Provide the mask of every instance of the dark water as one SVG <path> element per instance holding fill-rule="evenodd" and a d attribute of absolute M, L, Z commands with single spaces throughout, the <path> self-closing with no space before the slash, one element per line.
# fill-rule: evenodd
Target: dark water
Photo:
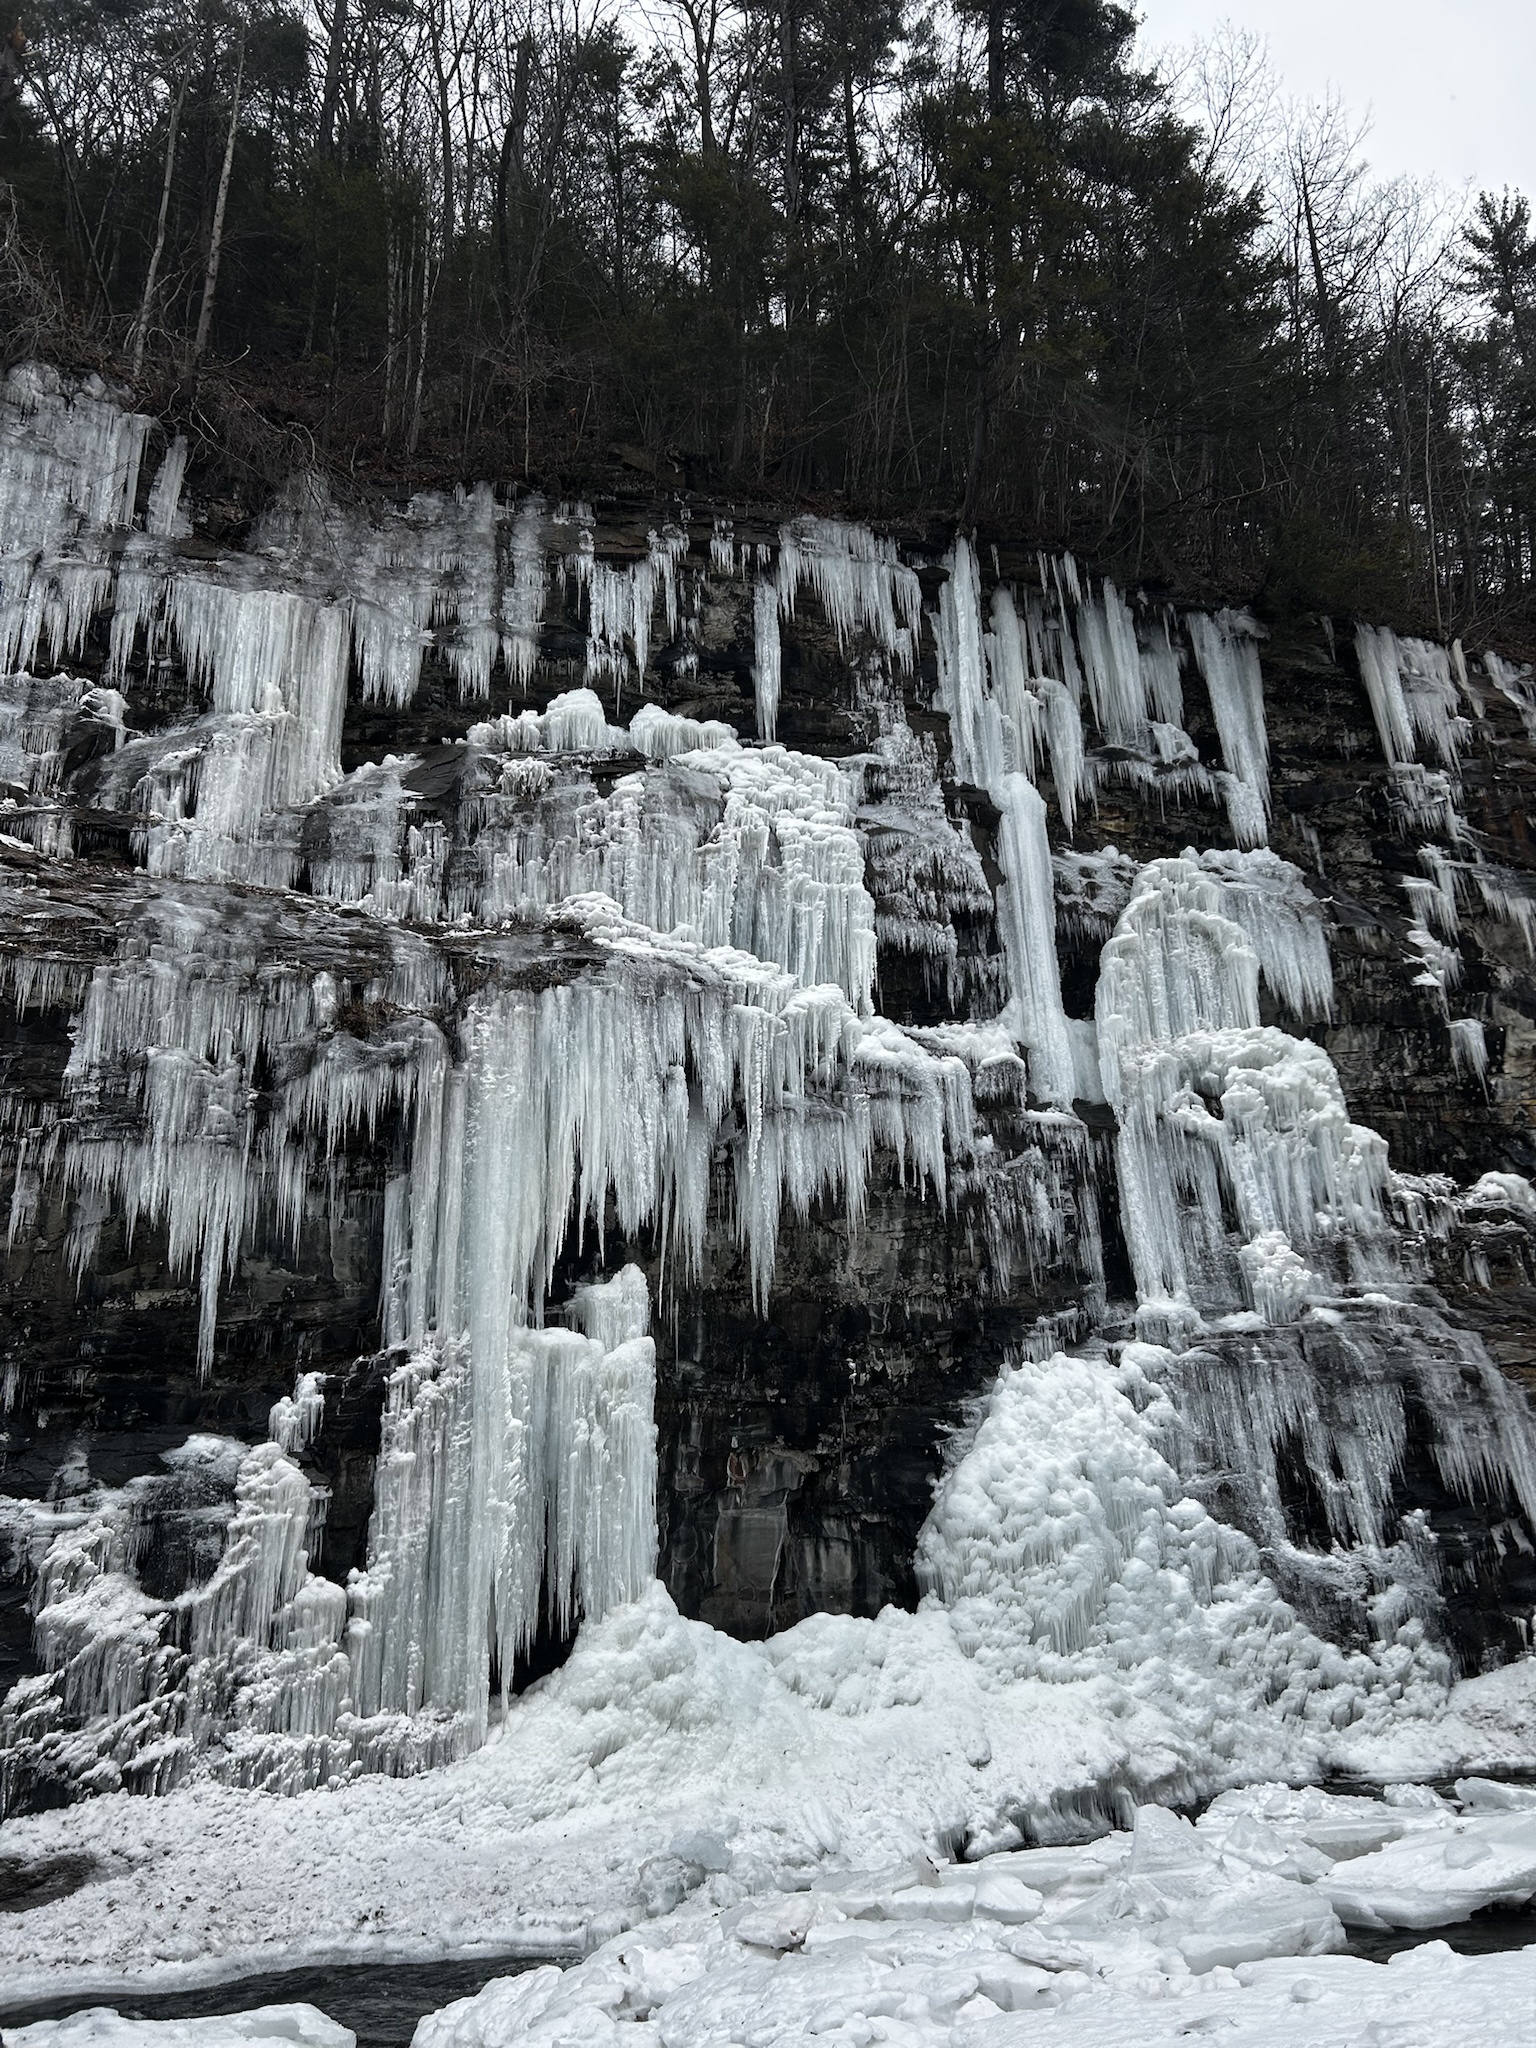
<path fill-rule="evenodd" d="M 1508 1951 L 1536 1945 L 1536 1900 L 1520 1908 L 1488 1908 L 1466 1921 L 1437 1929 L 1412 1931 L 1351 1929 L 1346 1953 L 1383 1964 L 1397 1954 L 1432 1941 L 1442 1941 L 1459 1954 L 1476 1955 Z"/>
<path fill-rule="evenodd" d="M 419 2018 L 452 2001 L 477 1994 L 491 1979 L 521 1974 L 548 1959 L 519 1956 L 401 1965 L 362 1964 L 311 1967 L 178 1992 L 136 1994 L 118 1991 L 83 2000 L 78 1995 L 12 2009 L 0 2006 L 0 2026 L 7 2030 L 41 2020 L 61 2018 L 90 2005 L 109 2006 L 128 2018 L 164 2020 L 226 2014 L 271 2004 L 310 2003 L 357 2034 L 358 2048 L 407 2048 Z"/>

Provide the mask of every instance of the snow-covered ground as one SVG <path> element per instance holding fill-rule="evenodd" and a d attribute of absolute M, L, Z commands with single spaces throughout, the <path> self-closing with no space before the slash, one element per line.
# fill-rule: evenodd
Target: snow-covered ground
<path fill-rule="evenodd" d="M 170 2022 L 137 2022 L 123 2018 L 110 2008 L 87 2008 L 62 2022 L 6 2031 L 6 2042 L 53 2044 L 58 2048 L 130 2048 L 130 2043 L 154 2044 L 154 2048 L 310 2048 L 355 2048 L 355 2034 L 306 2004 L 257 2008 L 241 2013 Z"/>
<path fill-rule="evenodd" d="M 1265 1785 L 1221 1794 L 1195 1824 L 1160 1807 L 1141 1807 L 1132 1826 L 1085 1845 L 997 1852 L 968 1862 L 942 1863 L 922 1850 L 878 1868 L 856 1867 L 829 1843 L 794 1891 L 743 1893 L 753 1856 L 728 1828 L 676 1837 L 669 1855 L 690 1868 L 691 1896 L 668 1912 L 611 1938 L 580 1964 L 502 1978 L 420 2022 L 414 2048 L 712 2048 L 727 2042 L 763 2048 L 813 2039 L 863 2048 L 880 2041 L 918 2048 L 973 2048 L 1037 2038 L 1072 2048 L 1183 2041 L 1208 2034 L 1273 2048 L 1437 2048 L 1465 2041 L 1525 2047 L 1536 2012 L 1536 1949 L 1465 1958 L 1434 1942 L 1381 1965 L 1339 1954 L 1350 1926 L 1449 1924 L 1491 1905 L 1524 1904 L 1536 1891 L 1536 1789 L 1460 1780 L 1454 1801 L 1423 1787 L 1395 1786 L 1381 1799 Z M 225 2021 L 130 2023 L 101 2010 L 11 2032 L 13 2048 L 222 2048 L 222 2043 L 294 2041 L 302 2048 L 351 2048 L 351 2035 L 308 2007 L 269 2007 Z"/>

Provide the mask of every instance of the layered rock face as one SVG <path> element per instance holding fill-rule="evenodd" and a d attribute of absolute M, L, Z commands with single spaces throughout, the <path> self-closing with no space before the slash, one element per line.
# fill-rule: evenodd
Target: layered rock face
<path fill-rule="evenodd" d="M 211 1771 L 279 1789 L 430 1765 L 481 1740 L 501 1695 L 548 1668 L 578 1625 L 662 1578 L 683 1610 L 736 1634 L 1005 1587 L 1039 1643 L 1080 1651 L 1148 1541 L 1207 1605 L 1239 1571 L 1349 1658 L 1356 1690 L 1520 1654 L 1536 1599 L 1530 1072 L 1536 1040 L 1536 878 L 1526 860 L 1536 678 L 1502 658 L 1317 620 L 1269 636 L 1247 613 L 1190 613 L 1002 545 L 680 504 L 560 505 L 485 485 L 385 505 L 296 478 L 231 541 L 213 539 L 180 442 L 105 389 L 17 369 L 0 408 L 0 1068 L 9 1227 L 3 1297 L 4 1799 L 20 1806 Z M 954 1477 L 955 1451 L 993 1442 L 1027 1365 L 1032 1401 L 1088 1420 L 1012 1554 Z M 1111 1370 L 1160 1461 L 1130 1481 L 1098 1456 L 1092 1375 Z M 1201 1551 L 1178 1499 L 1226 1533 Z"/>

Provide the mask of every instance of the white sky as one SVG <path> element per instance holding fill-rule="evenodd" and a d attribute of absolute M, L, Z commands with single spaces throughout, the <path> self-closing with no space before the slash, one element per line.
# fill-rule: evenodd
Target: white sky
<path fill-rule="evenodd" d="M 1143 16 L 1142 45 L 1147 51 L 1207 34 L 1225 20 L 1268 39 L 1271 62 L 1289 95 L 1321 98 L 1335 84 L 1352 110 L 1372 117 L 1363 152 L 1382 176 L 1431 175 L 1454 187 L 1470 179 L 1475 188 L 1519 187 L 1536 199 L 1536 0 L 1134 0 Z"/>

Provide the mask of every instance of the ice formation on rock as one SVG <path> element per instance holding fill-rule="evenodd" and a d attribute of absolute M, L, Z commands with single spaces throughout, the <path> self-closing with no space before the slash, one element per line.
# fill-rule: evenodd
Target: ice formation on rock
<path fill-rule="evenodd" d="M 757 584 L 754 597 L 754 657 L 753 670 L 758 738 L 769 743 L 775 738 L 781 683 L 781 647 L 779 617 L 779 594 L 776 584 L 762 578 Z"/>
<path fill-rule="evenodd" d="M 1458 710 L 1460 699 L 1448 649 L 1422 640 L 1398 637 L 1392 630 L 1360 624 L 1356 630 L 1356 652 L 1384 754 L 1390 764 L 1413 763 L 1420 740 L 1430 743 L 1443 766 L 1454 769 L 1459 751 L 1470 736 L 1470 725 Z"/>
<path fill-rule="evenodd" d="M 1211 702 L 1227 773 L 1224 794 L 1234 839 L 1241 848 L 1263 845 L 1267 838 L 1267 819 L 1270 806 L 1268 745 L 1258 644 L 1260 629 L 1249 615 L 1223 612 L 1213 617 L 1196 613 L 1189 618 L 1189 633 Z"/>
<path fill-rule="evenodd" d="M 1031 1084 L 1040 1099 L 1063 1107 L 1073 1100 L 1074 1068 L 1062 1002 L 1054 933 L 1055 913 L 1044 804 L 1026 772 L 1017 725 L 1007 722 L 996 691 L 989 688 L 984 653 L 978 574 L 974 550 L 963 538 L 955 543 L 935 625 L 941 692 L 950 720 L 958 773 L 989 791 L 1003 816 L 999 847 L 1006 892 L 1000 912 L 1009 967 L 1013 1029 L 1029 1050 Z"/>
<path fill-rule="evenodd" d="M 777 583 L 781 613 L 793 618 L 801 583 L 812 587 L 843 648 L 855 633 L 865 632 L 884 652 L 910 667 L 920 615 L 920 587 L 915 573 L 899 561 L 894 541 L 874 535 L 867 527 L 834 520 L 803 517 L 780 529 Z"/>
<path fill-rule="evenodd" d="M 0 402 L 0 825 L 19 908 L 0 973 L 19 1010 L 61 1011 L 71 1039 L 58 1098 L 30 1101 L 7 1130 L 15 1246 L 60 1198 L 75 1272 L 138 1230 L 199 1290 L 198 1366 L 217 1371 L 220 1296 L 260 1232 L 296 1244 L 356 1151 L 377 1163 L 381 1426 L 366 1563 L 344 1583 L 315 1571 L 328 1501 L 313 1472 L 333 1388 L 300 1361 L 259 1445 L 196 1436 L 154 1475 L 19 1512 L 44 1667 L 0 1713 L 8 1768 L 83 1786 L 163 1788 L 191 1769 L 282 1790 L 435 1763 L 479 1744 L 534 1640 L 648 1597 L 656 1562 L 655 1327 L 720 1244 L 739 1249 L 752 1304 L 766 1313 L 784 1229 L 819 1214 L 856 1241 L 877 1182 L 948 1208 L 1000 1295 L 1022 1274 L 1072 1278 L 1019 1341 L 946 1474 L 921 1542 L 922 1616 L 989 1686 L 1094 1677 L 1174 1701 L 1233 1755 L 1243 1714 L 1327 1727 L 1444 1686 L 1435 1532 L 1397 1505 L 1412 1406 L 1428 1417 L 1445 1490 L 1536 1517 L 1530 1418 L 1480 1346 L 1421 1297 L 1391 1219 L 1443 1236 L 1471 1215 L 1525 1216 L 1530 1190 L 1488 1175 L 1469 1196 L 1389 1176 L 1383 1140 L 1353 1121 L 1318 1030 L 1333 1014 L 1328 924 L 1300 871 L 1268 850 L 1269 754 L 1257 624 L 1244 613 L 1178 615 L 1058 557 L 989 581 L 965 535 L 936 564 L 859 524 L 801 517 L 756 542 L 718 516 L 698 552 L 684 506 L 609 556 L 591 511 L 474 487 L 380 511 L 297 478 L 261 516 L 249 550 L 185 551 L 187 444 L 173 439 L 142 488 L 156 429 L 104 387 L 21 367 Z M 1457 807 L 1473 675 L 1461 654 L 1361 626 L 1355 645 L 1386 761 L 1389 814 L 1417 852 L 1405 964 L 1470 1080 L 1489 1068 L 1483 1019 L 1450 1016 L 1461 919 L 1498 918 L 1536 951 L 1536 898 L 1480 852 Z M 779 744 L 787 622 L 814 625 L 848 668 L 851 741 L 838 760 Z M 1232 846 L 1140 862 L 1113 847 L 1063 847 L 1101 799 L 1225 806 Z M 431 687 L 474 708 L 440 744 L 353 746 L 347 721 L 419 705 Z M 757 741 L 692 687 L 716 613 L 732 611 Z M 93 833 L 117 835 L 115 921 L 73 902 L 63 864 Z M 1111 1154 L 1136 1302 L 1108 1305 L 1095 1183 Z M 147 1517 L 178 1533 L 182 1589 L 147 1591 L 139 1553 Z M 940 1019 L 902 1028 L 880 1013 L 881 980 L 910 970 Z M 185 679 L 184 710 L 136 723 L 146 663 Z M 1185 724 L 1185 679 L 1199 671 L 1222 756 L 1206 763 Z M 1067 1014 L 1061 960 L 1099 954 L 1093 1017 Z M 1322 1519 L 1308 1547 L 1280 1498 L 1300 1470 Z M 1478 676 L 1529 711 L 1527 679 L 1489 655 Z M 81 659 L 105 632 L 104 682 L 32 670 Z M 1318 1632 L 1330 1612 L 1365 1646 L 1341 1652 Z"/>
<path fill-rule="evenodd" d="M 1386 1149 L 1376 1134 L 1350 1123 L 1334 1066 L 1320 1046 L 1259 1022 L 1259 974 L 1292 1008 L 1326 1006 L 1332 988 L 1325 953 L 1298 874 L 1261 852 L 1155 861 L 1144 867 L 1103 955 L 1097 998 L 1100 1072 L 1119 1126 L 1117 1145 L 1124 1220 L 1141 1302 L 1148 1310 L 1215 1306 L 1248 1296 L 1267 1313 L 1297 1299 L 1298 1280 L 1280 1279 L 1288 1250 L 1304 1258 L 1316 1246 L 1367 1241 L 1381 1229 Z M 1253 935 L 1230 914 L 1247 908 Z M 1258 886 L 1244 886 L 1249 862 Z"/>
<path fill-rule="evenodd" d="M 416 1714 L 425 1706 L 463 1714 L 470 1742 L 484 1735 L 490 1700 L 490 1675 L 532 1644 L 541 1620 L 541 1586 L 548 1586 L 554 1624 L 564 1632 L 579 1614 L 596 1617 L 640 1592 L 653 1575 L 655 1558 L 654 1346 L 646 1333 L 648 1306 L 644 1277 L 632 1266 L 586 1294 L 590 1332 L 521 1329 L 508 1320 L 514 1295 L 502 1260 L 473 1242 L 460 1266 L 461 1305 L 449 1326 L 465 1330 L 456 1341 L 424 1337 L 388 1381 L 368 1566 L 347 1588 L 350 1691 L 359 1715 Z M 465 1207 L 494 1193 L 473 1184 L 463 1196 Z"/>

